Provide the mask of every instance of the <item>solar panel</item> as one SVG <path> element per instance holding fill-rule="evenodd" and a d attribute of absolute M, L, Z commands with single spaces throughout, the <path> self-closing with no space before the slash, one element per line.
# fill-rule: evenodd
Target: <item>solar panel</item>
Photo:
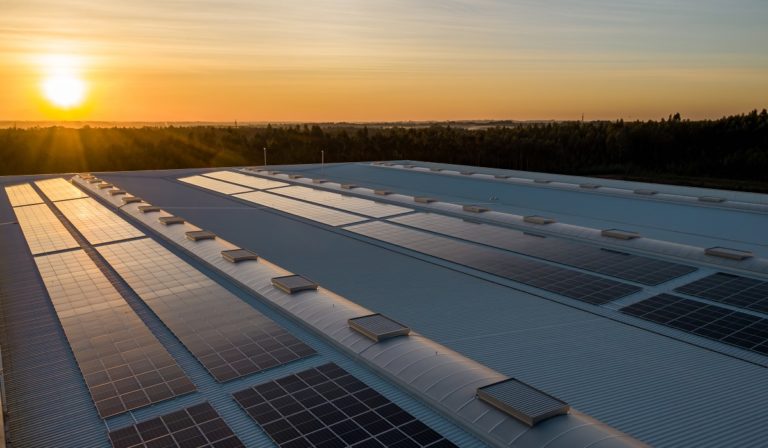
<path fill-rule="evenodd" d="M 390 219 L 390 221 L 409 226 L 523 254 L 574 267 L 648 285 L 656 285 L 695 271 L 695 267 L 620 252 L 604 250 L 597 247 L 556 238 L 531 235 L 511 229 L 487 224 L 469 223 L 464 220 L 436 214 L 419 213 Z"/>
<path fill-rule="evenodd" d="M 351 328 L 356 331 L 377 342 L 394 337 L 401 336 L 407 336 L 410 332 L 410 328 L 383 315 L 377 313 L 375 314 L 348 319 L 348 323 Z"/>
<path fill-rule="evenodd" d="M 55 178 L 53 179 L 49 179 L 37 181 L 35 183 L 40 190 L 53 202 L 64 200 L 74 199 L 88 197 L 87 194 L 82 191 L 64 179 L 62 178 Z"/>
<path fill-rule="evenodd" d="M 35 255 L 81 247 L 66 228 L 46 204 L 37 204 L 14 208 L 17 219 L 32 254 Z"/>
<path fill-rule="evenodd" d="M 244 187 L 198 175 L 193 176 L 184 177 L 177 180 L 209 190 L 228 195 L 251 191 L 251 189 Z"/>
<path fill-rule="evenodd" d="M 322 205 L 377 218 L 385 217 L 405 213 L 413 210 L 393 205 L 379 203 L 374 201 L 311 188 L 299 186 L 293 186 L 271 190 L 274 193 Z"/>
<path fill-rule="evenodd" d="M 512 378 L 482 387 L 477 389 L 477 394 L 480 399 L 509 414 L 530 426 L 534 426 L 542 421 L 555 416 L 567 414 L 570 408 L 568 404 L 527 384 Z"/>
<path fill-rule="evenodd" d="M 215 171 L 217 172 L 203 173 L 204 176 L 236 184 L 254 189 L 266 189 L 287 186 L 287 183 L 277 181 L 248 175 L 236 172 L 228 171 Z"/>
<path fill-rule="evenodd" d="M 367 447 L 455 447 L 450 441 L 335 364 L 330 363 L 249 388 L 233 394 L 236 401 L 261 427 L 279 447 L 342 447 L 346 446 Z"/>
<path fill-rule="evenodd" d="M 170 355 L 90 258 L 87 254 L 80 250 L 44 256 L 35 258 L 38 268 L 84 379 L 100 416 L 105 418 L 194 391 L 195 387 Z"/>
<path fill-rule="evenodd" d="M 234 249 L 230 250 L 224 250 L 220 253 L 224 259 L 232 263 L 237 263 L 242 261 L 253 260 L 258 260 L 258 255 L 250 250 L 244 249 Z"/>
<path fill-rule="evenodd" d="M 113 448 L 237 448 L 245 447 L 211 405 L 207 402 L 137 423 L 133 425 L 109 432 L 109 438 Z"/>
<path fill-rule="evenodd" d="M 235 197 L 254 203 L 307 219 L 332 226 L 339 226 L 359 222 L 365 220 L 365 218 L 340 211 L 331 209 L 317 205 L 311 204 L 288 198 L 265 192 L 253 192 L 235 195 Z"/>
<path fill-rule="evenodd" d="M 523 258 L 509 253 L 486 247 L 471 244 L 382 222 L 372 222 L 344 228 L 350 231 L 376 239 L 492 274 L 591 304 L 603 304 L 639 291 L 639 287 L 551 265 L 540 261 Z"/>
<path fill-rule="evenodd" d="M 276 287 L 289 294 L 294 294 L 294 293 L 306 290 L 316 290 L 318 286 L 317 284 L 299 275 L 287 275 L 289 276 L 276 277 L 271 279 L 272 284 Z"/>
<path fill-rule="evenodd" d="M 144 239 L 102 246 L 96 248 L 106 260 L 218 382 L 224 382 L 296 360 L 314 354 L 314 350 L 220 285 L 207 277 L 153 240 Z"/>
<path fill-rule="evenodd" d="M 745 313 L 668 294 L 661 294 L 623 308 L 621 312 L 689 333 L 718 341 L 762 354 L 768 355 L 768 320 Z"/>
<path fill-rule="evenodd" d="M 20 185 L 6 186 L 5 190 L 12 207 L 16 207 L 43 203 L 43 200 L 30 184 L 22 184 Z"/>
<path fill-rule="evenodd" d="M 741 276 L 723 273 L 717 273 L 674 289 L 675 291 L 698 297 L 731 305 L 736 307 L 753 310 L 768 314 L 768 281 L 755 279 Z"/>
<path fill-rule="evenodd" d="M 98 244 L 117 241 L 144 236 L 144 234 L 113 212 L 91 198 L 86 198 L 53 203 L 62 213 L 91 244 Z"/>

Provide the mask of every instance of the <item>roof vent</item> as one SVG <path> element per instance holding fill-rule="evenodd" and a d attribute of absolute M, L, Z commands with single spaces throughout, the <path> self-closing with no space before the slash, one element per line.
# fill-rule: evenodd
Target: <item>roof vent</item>
<path fill-rule="evenodd" d="M 753 257 L 753 253 L 748 251 L 744 251 L 736 249 L 721 247 L 713 247 L 705 249 L 705 254 L 707 255 L 739 261 L 747 259 Z"/>
<path fill-rule="evenodd" d="M 601 236 L 608 237 L 623 240 L 629 240 L 639 238 L 641 234 L 634 232 L 626 231 L 618 229 L 609 229 L 605 230 L 601 230 Z"/>
<path fill-rule="evenodd" d="M 177 216 L 165 216 L 167 217 L 162 217 L 158 218 L 158 221 L 163 224 L 167 226 L 170 225 L 180 224 L 184 224 L 185 222 L 186 221 L 182 218 Z"/>
<path fill-rule="evenodd" d="M 384 163 L 380 161 L 375 161 L 370 164 L 375 165 L 377 165 L 375 166 L 381 165 Z"/>
<path fill-rule="evenodd" d="M 633 191 L 635 194 L 642 195 L 654 195 L 658 193 L 657 191 L 648 189 L 636 189 Z"/>
<path fill-rule="evenodd" d="M 526 216 L 523 218 L 524 222 L 543 225 L 548 224 L 554 223 L 555 221 L 554 219 L 540 216 L 536 215 L 532 215 L 530 216 Z"/>
<path fill-rule="evenodd" d="M 277 175 L 282 173 L 279 171 L 268 171 L 268 174 L 273 175 Z"/>
<path fill-rule="evenodd" d="M 312 182 L 315 184 L 321 184 L 327 182 L 327 180 L 325 179 L 312 179 Z"/>
<path fill-rule="evenodd" d="M 495 177 L 493 178 L 500 179 L 509 179 L 510 177 L 509 175 L 497 174 L 493 176 Z"/>
<path fill-rule="evenodd" d="M 532 181 L 536 182 L 534 183 L 547 184 L 551 182 L 550 180 L 546 179 L 535 179 Z"/>
<path fill-rule="evenodd" d="M 304 176 L 296 174 L 293 174 L 289 175 L 289 178 L 292 179 L 299 179 L 303 177 Z"/>
<path fill-rule="evenodd" d="M 357 187 L 357 185 L 353 184 L 341 184 L 341 188 L 344 189 L 349 190 Z"/>
<path fill-rule="evenodd" d="M 147 213 L 159 212 L 161 210 L 160 207 L 156 206 L 149 205 L 145 205 L 143 206 L 139 206 L 138 208 L 141 212 L 146 214 Z"/>
<path fill-rule="evenodd" d="M 114 190 L 111 190 L 107 192 L 112 196 L 121 195 L 126 195 L 127 193 L 126 191 L 118 189 Z"/>
<path fill-rule="evenodd" d="M 92 174 L 88 173 L 79 173 L 78 176 L 79 177 L 84 180 L 93 179 L 94 177 Z"/>
<path fill-rule="evenodd" d="M 709 196 L 702 196 L 697 199 L 702 202 L 717 203 L 721 203 L 726 201 L 726 199 L 721 197 Z"/>
<path fill-rule="evenodd" d="M 209 231 L 203 230 L 197 231 L 189 231 L 185 233 L 186 238 L 192 241 L 211 240 L 216 238 L 215 234 Z"/>
<path fill-rule="evenodd" d="M 600 185 L 592 183 L 583 183 L 578 185 L 580 186 L 578 187 L 585 189 L 596 189 L 600 188 Z"/>
<path fill-rule="evenodd" d="M 349 319 L 348 322 L 350 328 L 377 342 L 390 338 L 400 336 L 407 336 L 410 332 L 410 328 L 383 315 L 378 313 Z"/>
<path fill-rule="evenodd" d="M 103 182 L 103 180 L 95 177 L 92 178 L 88 179 L 87 178 L 87 182 L 91 184 L 95 184 L 98 183 Z"/>
<path fill-rule="evenodd" d="M 444 170 L 441 168 L 436 167 L 432 167 L 431 166 L 430 171 L 436 172 L 440 172 Z"/>
<path fill-rule="evenodd" d="M 114 188 L 113 187 L 115 186 L 109 183 L 103 183 L 96 186 L 100 189 Z"/>
<path fill-rule="evenodd" d="M 416 166 L 412 164 L 404 164 L 403 167 L 406 168 L 413 168 Z"/>
<path fill-rule="evenodd" d="M 374 194 L 384 196 L 392 194 L 392 191 L 381 189 L 376 189 L 378 190 L 374 190 Z"/>
<path fill-rule="evenodd" d="M 125 204 L 140 202 L 142 201 L 142 199 L 138 197 L 134 196 L 125 196 L 122 198 L 122 202 Z"/>
<path fill-rule="evenodd" d="M 224 259 L 232 263 L 238 263 L 242 261 L 253 260 L 258 260 L 258 255 L 250 250 L 244 249 L 234 249 L 230 250 L 224 250 L 220 253 Z"/>
<path fill-rule="evenodd" d="M 571 407 L 566 403 L 527 384 L 513 378 L 502 381 L 478 388 L 477 393 L 478 398 L 532 427 L 545 420 L 555 416 L 567 414 Z"/>
<path fill-rule="evenodd" d="M 489 208 L 477 205 L 464 205 L 463 204 L 462 209 L 467 212 L 477 213 L 481 213 L 486 212 L 491 210 Z"/>
<path fill-rule="evenodd" d="M 392 166 L 395 165 L 391 162 L 384 162 L 380 165 L 385 166 Z"/>
<path fill-rule="evenodd" d="M 437 201 L 433 198 L 424 196 L 414 196 L 414 201 L 418 203 L 428 204 Z"/>
<path fill-rule="evenodd" d="M 294 294 L 294 293 L 306 290 L 316 290 L 318 286 L 317 284 L 299 275 L 287 275 L 289 276 L 284 276 L 272 278 L 271 282 L 276 287 L 289 294 Z"/>
<path fill-rule="evenodd" d="M 472 171 L 471 171 L 461 171 L 460 174 L 463 175 L 472 175 L 476 173 Z"/>

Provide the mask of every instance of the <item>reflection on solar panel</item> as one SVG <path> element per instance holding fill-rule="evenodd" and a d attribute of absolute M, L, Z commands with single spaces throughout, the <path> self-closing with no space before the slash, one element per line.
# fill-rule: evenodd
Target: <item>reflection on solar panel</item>
<path fill-rule="evenodd" d="M 57 201 L 89 197 L 82 191 L 64 179 L 62 178 L 55 178 L 53 179 L 49 179 L 37 181 L 35 183 L 46 196 L 53 202 Z"/>
<path fill-rule="evenodd" d="M 113 431 L 109 433 L 110 442 L 114 448 L 185 448 L 189 447 L 200 448 L 239 448 L 244 446 L 210 404 L 206 402 Z"/>
<path fill-rule="evenodd" d="M 234 398 L 280 447 L 309 447 L 313 446 L 332 447 L 354 446 L 359 447 L 451 447 L 455 446 L 441 435 L 335 364 L 330 363 L 235 393 Z"/>
<path fill-rule="evenodd" d="M 621 309 L 621 312 L 690 333 L 763 354 L 768 355 L 768 320 L 715 305 L 710 305 L 700 302 L 679 297 L 669 294 L 661 294 Z"/>
<path fill-rule="evenodd" d="M 618 252 L 610 251 L 587 245 L 554 238 L 535 237 L 515 230 L 491 225 L 470 223 L 460 219 L 434 214 L 420 213 L 389 219 L 393 222 L 507 250 L 615 277 L 648 285 L 656 285 L 695 271 L 695 267 Z"/>
<path fill-rule="evenodd" d="M 261 205 L 279 210 L 286 213 L 298 216 L 314 221 L 333 226 L 339 226 L 359 222 L 365 220 L 365 218 L 320 206 L 303 202 L 264 192 L 253 192 L 235 195 L 235 197 Z"/>
<path fill-rule="evenodd" d="M 218 172 L 204 173 L 204 176 L 256 189 L 266 189 L 285 186 L 288 185 L 287 183 L 271 180 L 230 171 L 216 171 Z"/>
<path fill-rule="evenodd" d="M 274 322 L 192 267 L 153 240 L 143 239 L 97 247 L 97 249 L 127 283 L 212 375 L 220 383 L 296 360 L 314 354 L 313 350 Z"/>
<path fill-rule="evenodd" d="M 10 202 L 11 206 L 14 207 L 43 203 L 43 200 L 30 184 L 22 184 L 20 185 L 6 186 L 5 190 Z"/>
<path fill-rule="evenodd" d="M 33 255 L 80 247 L 70 233 L 46 204 L 38 204 L 15 208 L 14 211 L 25 238 Z"/>
<path fill-rule="evenodd" d="M 104 418 L 194 391 L 195 388 L 175 361 L 89 257 L 81 250 L 37 257 L 35 260 L 67 338 L 100 416 Z"/>
<path fill-rule="evenodd" d="M 755 279 L 723 273 L 717 273 L 677 288 L 675 291 L 710 300 L 725 303 L 737 307 L 768 313 L 768 281 Z"/>
<path fill-rule="evenodd" d="M 251 191 L 250 188 L 239 186 L 202 176 L 198 175 L 194 176 L 179 178 L 179 181 L 194 185 L 206 189 L 229 195 Z"/>
<path fill-rule="evenodd" d="M 642 288 L 547 264 L 539 261 L 527 259 L 494 249 L 470 244 L 381 222 L 373 222 L 347 227 L 347 230 L 449 261 L 513 280 L 591 304 L 603 304 L 636 292 Z"/>
<path fill-rule="evenodd" d="M 92 198 L 84 198 L 84 199 L 56 202 L 55 205 L 63 214 L 92 245 L 117 241 L 144 236 L 144 234 L 116 214 L 105 207 Z"/>
<path fill-rule="evenodd" d="M 318 190 L 306 187 L 298 186 L 291 186 L 289 187 L 281 188 L 271 191 L 275 193 L 339 209 L 377 218 L 385 217 L 408 212 L 413 210 L 407 208 L 386 204 L 384 204 L 369 200 L 326 191 Z"/>

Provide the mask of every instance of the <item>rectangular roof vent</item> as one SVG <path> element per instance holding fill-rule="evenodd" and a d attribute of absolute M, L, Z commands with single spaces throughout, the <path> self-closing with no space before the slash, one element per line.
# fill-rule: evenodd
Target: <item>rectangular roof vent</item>
<path fill-rule="evenodd" d="M 350 328 L 377 342 L 390 338 L 400 336 L 407 336 L 410 332 L 410 328 L 383 315 L 376 313 L 374 314 L 349 319 L 348 322 Z"/>
<path fill-rule="evenodd" d="M 753 257 L 753 253 L 752 252 L 729 248 L 723 247 L 713 247 L 705 249 L 705 255 L 707 255 L 728 259 L 741 261 Z"/>
<path fill-rule="evenodd" d="M 289 175 L 289 178 L 292 179 L 299 179 L 303 177 L 304 176 L 296 174 L 293 174 Z"/>
<path fill-rule="evenodd" d="M 721 197 L 709 196 L 702 196 L 697 199 L 702 202 L 717 203 L 721 203 L 726 201 L 726 199 Z"/>
<path fill-rule="evenodd" d="M 414 196 L 414 201 L 418 203 L 422 203 L 426 204 L 431 203 L 437 201 L 433 198 L 424 196 Z"/>
<path fill-rule="evenodd" d="M 203 230 L 197 231 L 189 231 L 185 233 L 186 238 L 192 241 L 211 240 L 216 238 L 215 234 L 209 231 Z"/>
<path fill-rule="evenodd" d="M 486 207 L 481 206 L 468 204 L 469 205 L 463 205 L 462 208 L 465 211 L 475 213 L 481 213 L 485 212 L 490 211 L 490 209 Z"/>
<path fill-rule="evenodd" d="M 103 182 L 103 180 L 95 177 L 92 178 L 88 179 L 87 178 L 87 182 L 91 184 L 95 184 L 98 183 Z"/>
<path fill-rule="evenodd" d="M 142 201 L 142 199 L 138 197 L 134 196 L 125 196 L 122 198 L 122 202 L 125 204 L 140 202 Z"/>
<path fill-rule="evenodd" d="M 477 393 L 478 398 L 532 427 L 541 422 L 552 417 L 568 414 L 570 406 L 566 403 L 527 384 L 513 378 L 506 380 L 478 388 Z"/>
<path fill-rule="evenodd" d="M 380 189 L 376 189 L 375 191 L 374 189 L 374 194 L 384 196 L 392 194 L 392 191 L 388 190 Z"/>
<path fill-rule="evenodd" d="M 183 218 L 176 216 L 165 216 L 167 217 L 162 217 L 158 218 L 158 221 L 166 226 L 171 225 L 178 224 L 182 224 L 186 222 Z"/>
<path fill-rule="evenodd" d="M 554 223 L 555 221 L 554 219 L 540 216 L 536 215 L 532 215 L 530 216 L 526 216 L 523 218 L 524 222 L 543 225 L 548 224 Z"/>
<path fill-rule="evenodd" d="M 279 171 L 268 171 L 268 174 L 273 175 L 277 175 L 282 173 Z"/>
<path fill-rule="evenodd" d="M 430 171 L 436 172 L 440 172 L 444 170 L 442 168 L 432 167 L 431 166 Z"/>
<path fill-rule="evenodd" d="M 224 259 L 232 263 L 238 263 L 242 261 L 253 260 L 258 260 L 258 255 L 250 250 L 244 249 L 233 249 L 231 250 L 225 250 L 221 251 L 221 254 Z"/>
<path fill-rule="evenodd" d="M 406 168 L 413 168 L 416 166 L 412 164 L 404 164 L 403 167 Z"/>
<path fill-rule="evenodd" d="M 112 196 L 121 195 L 126 195 L 127 193 L 126 191 L 118 189 L 114 190 L 111 190 L 107 192 Z"/>
<path fill-rule="evenodd" d="M 113 187 L 115 186 L 109 183 L 103 183 L 96 186 L 100 189 L 114 188 Z"/>
<path fill-rule="evenodd" d="M 578 185 L 580 186 L 578 187 L 585 189 L 596 189 L 600 188 L 600 185 L 592 183 L 583 183 Z"/>
<path fill-rule="evenodd" d="M 463 175 L 472 175 L 476 173 L 472 171 L 471 171 L 461 171 L 460 174 Z"/>
<path fill-rule="evenodd" d="M 500 179 L 509 179 L 510 177 L 509 175 L 497 174 L 493 176 L 495 177 L 493 178 Z"/>
<path fill-rule="evenodd" d="M 657 194 L 657 191 L 648 189 L 636 189 L 633 191 L 635 194 L 642 195 L 653 195 Z"/>
<path fill-rule="evenodd" d="M 629 240 L 634 239 L 640 237 L 639 233 L 617 229 L 607 229 L 601 231 L 601 236 L 612 238 L 624 240 Z"/>
<path fill-rule="evenodd" d="M 344 189 L 349 190 L 357 187 L 357 185 L 353 184 L 341 184 L 341 188 Z"/>
<path fill-rule="evenodd" d="M 535 179 L 532 181 L 536 182 L 534 183 L 547 184 L 551 182 L 550 180 L 546 179 Z"/>
<path fill-rule="evenodd" d="M 289 276 L 284 276 L 272 278 L 271 282 L 276 287 L 289 294 L 294 294 L 294 293 L 306 290 L 316 290 L 318 286 L 317 284 L 299 275 L 287 275 Z"/>
<path fill-rule="evenodd" d="M 319 179 L 314 179 L 311 181 L 315 184 L 321 184 L 327 182 L 327 180 L 326 179 L 322 179 L 318 178 Z"/>
<path fill-rule="evenodd" d="M 147 213 L 159 212 L 161 210 L 160 207 L 156 206 L 149 205 L 145 205 L 143 206 L 139 206 L 138 208 L 141 212 L 146 214 Z"/>

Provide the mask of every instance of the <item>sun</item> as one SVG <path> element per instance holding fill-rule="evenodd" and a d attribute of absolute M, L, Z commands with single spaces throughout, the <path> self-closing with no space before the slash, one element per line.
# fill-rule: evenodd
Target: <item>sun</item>
<path fill-rule="evenodd" d="M 82 68 L 80 61 L 76 57 L 69 55 L 47 55 L 41 59 L 41 64 L 45 74 L 41 83 L 41 90 L 44 97 L 54 106 L 61 109 L 71 109 L 82 105 L 85 99 L 87 91 L 87 87 L 86 83 L 80 74 Z"/>

